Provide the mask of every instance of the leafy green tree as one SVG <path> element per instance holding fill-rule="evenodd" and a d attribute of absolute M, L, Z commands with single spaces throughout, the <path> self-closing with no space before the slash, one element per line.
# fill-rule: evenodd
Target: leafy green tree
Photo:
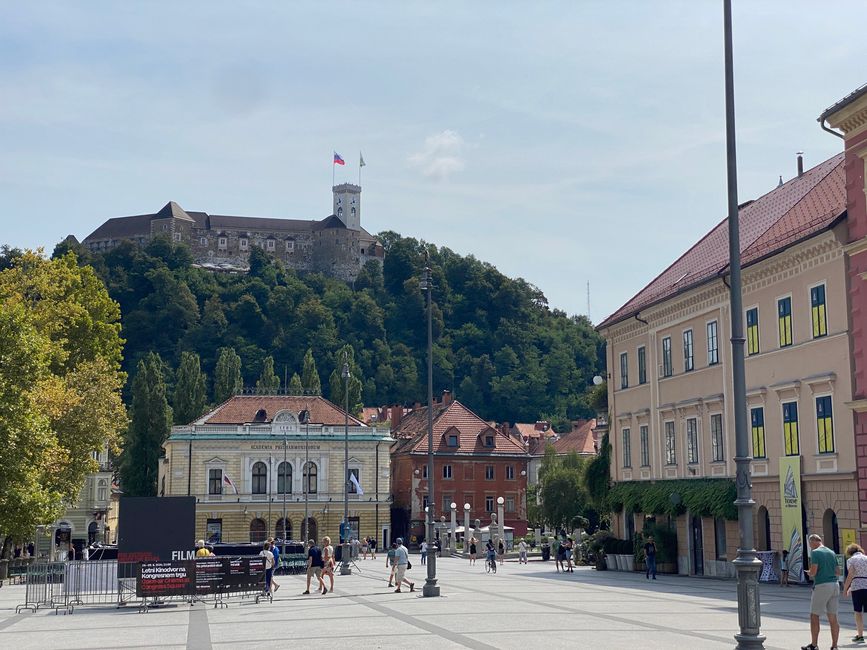
<path fill-rule="evenodd" d="M 163 363 L 160 357 L 155 353 L 150 353 L 139 362 L 132 386 L 131 421 L 125 437 L 125 444 L 120 466 L 121 485 L 124 493 L 130 496 L 155 496 L 157 492 L 158 462 L 162 447 L 170 432 L 172 421 L 172 409 L 167 402 Z"/>
<path fill-rule="evenodd" d="M 8 547 L 9 537 L 58 517 L 64 506 L 76 499 L 87 473 L 97 469 L 92 453 L 108 445 L 113 451 L 119 450 L 120 432 L 126 425 L 126 413 L 120 396 L 125 377 L 121 370 L 120 310 L 92 268 L 80 266 L 73 252 L 49 261 L 33 251 L 22 251 L 0 274 L 0 400 L 0 530 L 8 536 L 2 542 Z"/>
<path fill-rule="evenodd" d="M 555 466 L 546 476 L 544 481 L 541 485 L 540 493 L 542 502 L 541 511 L 546 522 L 555 527 L 571 528 L 576 517 L 582 516 L 585 511 L 587 504 L 586 494 L 583 488 L 582 479 L 582 470 L 570 467 Z"/>
<path fill-rule="evenodd" d="M 310 395 L 321 395 L 321 384 L 315 361 L 312 353 L 312 349 L 308 348 L 304 356 L 301 380 L 304 393 Z"/>
<path fill-rule="evenodd" d="M 214 400 L 218 405 L 234 395 L 241 393 L 243 389 L 243 381 L 241 373 L 241 360 L 233 348 L 222 348 L 219 353 L 214 376 Z"/>
<path fill-rule="evenodd" d="M 262 372 L 256 383 L 256 392 L 260 394 L 269 394 L 274 393 L 280 388 L 280 378 L 275 374 L 274 367 L 274 360 L 272 356 L 267 356 L 264 361 Z"/>
<path fill-rule="evenodd" d="M 205 411 L 207 400 L 206 375 L 201 371 L 199 354 L 184 351 L 181 355 L 173 396 L 173 415 L 175 424 L 189 424 L 201 416 Z"/>
<path fill-rule="evenodd" d="M 329 377 L 330 399 L 333 403 L 343 406 L 347 397 L 346 391 L 348 386 L 348 401 L 350 413 L 358 413 L 363 406 L 361 399 L 363 384 L 363 380 L 360 369 L 355 362 L 353 348 L 349 345 L 344 345 L 336 356 L 337 365 Z M 344 363 L 348 365 L 350 375 L 348 382 L 343 376 Z"/>
<path fill-rule="evenodd" d="M 300 395 L 304 394 L 304 390 L 301 379 L 297 373 L 293 373 L 289 383 L 288 392 L 291 395 Z"/>

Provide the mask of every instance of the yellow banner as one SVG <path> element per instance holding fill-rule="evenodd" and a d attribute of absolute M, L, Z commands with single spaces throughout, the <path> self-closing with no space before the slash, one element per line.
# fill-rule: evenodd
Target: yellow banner
<path fill-rule="evenodd" d="M 845 529 L 839 529 L 842 545 L 841 549 L 845 554 L 845 549 L 851 544 L 856 544 L 856 529 Z"/>
<path fill-rule="evenodd" d="M 780 480 L 783 548 L 789 552 L 787 563 L 789 571 L 789 580 L 793 582 L 805 582 L 804 570 L 801 485 L 801 477 L 800 456 L 787 456 L 780 458 Z"/>

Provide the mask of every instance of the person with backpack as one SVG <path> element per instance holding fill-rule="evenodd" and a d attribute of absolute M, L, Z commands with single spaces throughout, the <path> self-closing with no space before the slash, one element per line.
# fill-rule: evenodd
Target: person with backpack
<path fill-rule="evenodd" d="M 271 584 L 273 575 L 274 561 L 274 556 L 270 550 L 271 544 L 268 541 L 264 542 L 262 551 L 260 551 L 259 556 L 264 558 L 265 574 L 265 581 L 264 592 L 267 596 L 271 594 Z"/>

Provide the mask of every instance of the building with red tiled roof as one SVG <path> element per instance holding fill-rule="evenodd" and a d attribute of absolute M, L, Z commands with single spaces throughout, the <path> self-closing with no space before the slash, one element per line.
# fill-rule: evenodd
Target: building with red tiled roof
<path fill-rule="evenodd" d="M 851 332 L 856 319 L 850 316 L 847 269 L 852 224 L 847 214 L 847 163 L 841 153 L 803 172 L 800 158 L 796 177 L 739 208 L 744 314 L 737 314 L 745 326 L 747 405 L 753 458 L 751 468 L 758 551 L 791 550 L 806 547 L 806 533 L 819 532 L 829 548 L 842 549 L 842 531 L 859 529 L 853 420 L 849 405 L 853 399 Z M 732 375 L 727 219 L 721 222 L 598 327 L 606 341 L 612 480 L 616 483 L 717 480 L 721 490 L 734 485 L 735 422 Z M 694 575 L 732 576 L 738 536 L 736 522 L 685 512 L 676 518 L 679 571 Z M 804 508 L 803 526 L 784 530 L 780 494 L 790 467 Z M 619 512 L 613 519 L 613 527 L 620 537 L 630 538 L 652 512 Z"/>
<path fill-rule="evenodd" d="M 446 390 L 442 399 L 433 406 L 434 490 L 433 504 L 436 519 L 443 515 L 449 520 L 452 502 L 459 508 L 458 519 L 463 522 L 464 504 L 470 504 L 470 520 L 479 519 L 484 526 L 489 523 L 499 497 L 504 497 L 504 525 L 514 528 L 515 535 L 524 535 L 527 529 L 526 507 L 527 465 L 529 458 L 524 443 L 492 426 L 455 399 Z M 427 506 L 428 474 L 428 407 L 419 407 L 404 416 L 392 430 L 394 441 L 391 452 L 392 488 L 395 510 L 403 513 L 402 528 L 393 512 L 395 535 L 399 531 L 408 536 L 423 537 L 424 510 Z"/>
<path fill-rule="evenodd" d="M 388 427 L 368 426 L 321 396 L 239 395 L 232 397 L 189 425 L 175 426 L 164 445 L 165 455 L 159 464 L 158 493 L 162 496 L 196 496 L 196 538 L 238 542 L 258 542 L 270 536 L 299 540 L 306 538 L 320 539 L 324 534 L 338 540 L 345 492 L 349 492 L 349 523 L 355 535 L 388 541 L 390 525 L 389 449 L 392 441 Z M 349 471 L 358 482 L 345 480 L 344 448 L 348 437 Z M 306 410 L 310 418 L 301 417 Z"/>
<path fill-rule="evenodd" d="M 867 544 L 867 460 L 867 170 L 867 83 L 824 111 L 818 119 L 823 128 L 830 130 L 825 124 L 842 132 L 844 142 L 845 194 L 847 214 L 847 234 L 844 244 L 847 260 L 847 293 L 849 313 L 848 323 L 850 334 L 852 361 L 851 373 L 852 393 L 850 401 L 845 405 L 854 423 L 856 474 L 860 498 L 857 522 L 857 537 L 862 546 Z"/>

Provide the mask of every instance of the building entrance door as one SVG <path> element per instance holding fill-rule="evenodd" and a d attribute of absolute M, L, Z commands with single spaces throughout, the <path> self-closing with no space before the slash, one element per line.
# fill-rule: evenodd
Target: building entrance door
<path fill-rule="evenodd" d="M 694 575 L 700 576 L 704 574 L 703 567 L 703 540 L 702 521 L 700 516 L 693 516 L 691 519 L 692 541 Z"/>

